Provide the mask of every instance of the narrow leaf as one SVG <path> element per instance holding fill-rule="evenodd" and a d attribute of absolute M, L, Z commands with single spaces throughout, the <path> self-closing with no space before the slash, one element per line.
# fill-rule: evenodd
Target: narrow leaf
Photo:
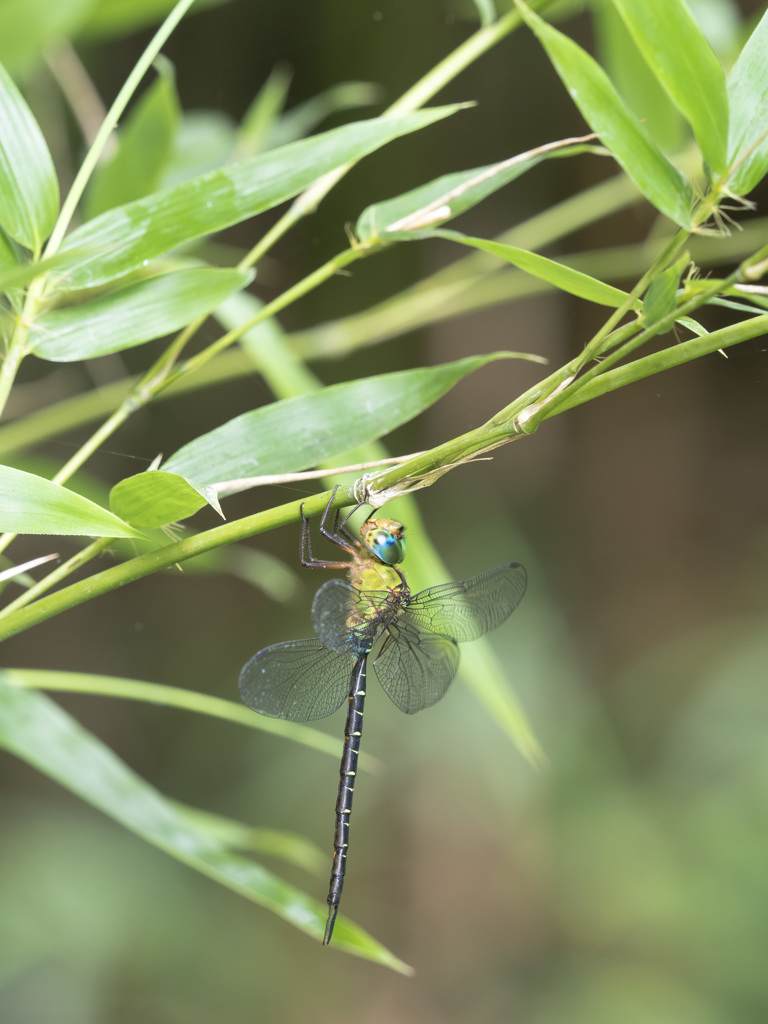
<path fill-rule="evenodd" d="M 26 669 L 14 669 L 14 685 L 61 692 L 86 694 L 141 702 L 200 714 L 272 734 L 295 742 L 337 759 L 339 750 L 336 738 L 310 726 L 256 715 L 239 701 L 235 702 L 201 692 L 188 690 L 178 687 L 118 677 L 66 671 Z M 375 762 L 370 754 L 360 758 L 362 764 Z"/>
<path fill-rule="evenodd" d="M 93 6 L 93 0 L 1 0 L 0 5 L 0 60 L 14 75 L 41 63 L 43 53 L 62 40 L 76 35 L 79 27 L 88 16 Z"/>
<path fill-rule="evenodd" d="M 181 119 L 181 112 L 175 85 L 172 66 L 167 60 L 160 58 L 155 62 L 160 75 L 143 95 L 118 133 L 117 149 L 111 160 L 99 169 L 88 191 L 86 207 L 88 219 L 116 206 L 141 198 L 155 191 L 160 185 L 169 162 Z"/>
<path fill-rule="evenodd" d="M 631 110 L 646 127 L 650 135 L 667 155 L 681 152 L 687 131 L 685 120 L 641 54 L 612 0 L 593 0 L 592 9 L 599 60 Z"/>
<path fill-rule="evenodd" d="M 176 806 L 134 772 L 107 747 L 44 695 L 13 686 L 14 672 L 0 671 L 0 745 L 148 842 L 201 873 L 280 916 L 295 927 L 318 940 L 322 937 L 327 908 L 325 904 L 310 898 L 248 858 L 229 852 L 225 839 Z M 404 973 L 411 970 L 365 932 L 345 920 L 335 936 L 339 947 Z"/>
<path fill-rule="evenodd" d="M 184 446 L 165 463 L 164 469 L 204 484 L 271 474 L 301 471 L 386 434 L 433 404 L 465 376 L 494 360 L 508 357 L 507 352 L 471 357 L 437 367 L 396 372 L 331 386 L 313 394 L 286 399 L 241 415 Z"/>
<path fill-rule="evenodd" d="M 39 476 L 6 466 L 0 466 L 0 531 L 23 534 L 48 534 L 105 537 L 141 537 L 140 533 L 102 507 L 74 492 Z"/>
<path fill-rule="evenodd" d="M 728 164 L 734 169 L 729 181 L 729 188 L 738 195 L 748 195 L 768 171 L 768 11 L 762 17 L 740 54 L 728 77 L 727 86 L 730 109 L 730 120 L 728 150 Z"/>
<path fill-rule="evenodd" d="M 645 324 L 649 325 L 661 320 L 673 312 L 676 306 L 677 293 L 682 273 L 689 262 L 689 257 L 686 253 L 680 260 L 657 276 L 650 285 L 643 301 L 643 319 Z"/>
<path fill-rule="evenodd" d="M 91 287 L 127 273 L 181 244 L 235 224 L 292 198 L 324 174 L 345 163 L 359 159 L 396 138 L 422 128 L 457 111 L 459 104 L 395 117 L 356 122 L 286 146 L 184 182 L 105 213 L 75 230 L 64 242 L 62 251 L 81 245 L 91 252 L 66 278 L 67 288 Z"/>
<path fill-rule="evenodd" d="M 176 0 L 118 0 L 98 0 L 81 32 L 83 38 L 96 39 L 116 36 L 122 38 L 139 29 L 157 24 L 162 21 L 174 6 Z M 229 0 L 197 0 L 190 11 L 193 14 L 205 9 L 227 3 Z"/>
<path fill-rule="evenodd" d="M 215 491 L 209 488 L 198 488 L 178 474 L 152 470 L 126 478 L 120 482 L 110 491 L 110 506 L 113 512 L 123 520 L 140 529 L 158 528 L 184 519 L 192 515 L 210 501 L 221 515 Z"/>
<path fill-rule="evenodd" d="M 486 239 L 469 237 L 458 232 L 446 230 L 437 230 L 420 233 L 422 237 L 440 237 L 485 251 L 539 278 L 547 281 L 562 290 L 584 299 L 614 308 L 621 306 L 627 298 L 627 293 L 590 276 L 528 250 Z"/>
<path fill-rule="evenodd" d="M 284 108 L 292 77 L 292 71 L 284 65 L 277 65 L 272 70 L 269 76 L 246 111 L 238 133 L 238 155 L 241 159 L 246 156 L 251 156 L 268 148 L 267 141 L 275 123 L 280 117 Z"/>
<path fill-rule="evenodd" d="M 354 229 L 357 237 L 362 243 L 387 236 L 406 237 L 408 232 L 433 224 L 442 223 L 461 214 L 538 164 L 547 157 L 568 156 L 584 152 L 594 152 L 595 147 L 582 144 L 573 145 L 573 140 L 550 144 L 498 163 L 441 176 L 433 181 L 389 200 L 374 204 L 362 212 Z"/>
<path fill-rule="evenodd" d="M 11 238 L 23 245 L 37 255 L 53 227 L 58 211 L 59 194 L 56 176 L 51 156 L 39 127 L 21 94 L 4 68 L 0 64 L 0 224 Z"/>
<path fill-rule="evenodd" d="M 0 292 L 5 292 L 8 286 L 4 284 L 6 275 L 16 273 L 19 265 L 18 255 L 11 241 L 0 226 Z"/>
<path fill-rule="evenodd" d="M 286 111 L 273 124 L 263 148 L 274 148 L 307 136 L 327 117 L 345 111 L 380 103 L 384 97 L 382 87 L 374 83 L 349 81 L 351 82 L 339 82 Z"/>
<path fill-rule="evenodd" d="M 653 205 L 677 224 L 689 228 L 692 197 L 690 186 L 681 174 L 666 158 L 626 106 L 603 70 L 581 47 L 534 14 L 521 0 L 515 0 L 525 20 L 544 46 L 556 70 L 585 119 L 624 170 Z"/>
<path fill-rule="evenodd" d="M 725 171 L 728 129 L 728 106 L 723 69 L 712 48 L 682 0 L 613 0 L 646 62 L 662 84 L 670 97 L 692 127 L 695 137 L 710 168 L 719 175 Z"/>
<path fill-rule="evenodd" d="M 89 302 L 44 314 L 35 323 L 30 333 L 29 348 L 40 358 L 58 362 L 74 361 L 120 351 L 165 335 L 210 312 L 232 293 L 246 286 L 252 278 L 252 272 L 229 269 L 197 268 L 178 271 L 145 280 L 102 296 Z"/>

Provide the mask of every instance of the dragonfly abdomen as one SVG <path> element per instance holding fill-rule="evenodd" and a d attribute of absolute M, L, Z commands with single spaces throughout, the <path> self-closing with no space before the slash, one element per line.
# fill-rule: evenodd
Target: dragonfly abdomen
<path fill-rule="evenodd" d="M 359 656 L 352 675 L 349 697 L 349 704 L 345 727 L 344 745 L 340 768 L 340 776 L 336 807 L 332 868 L 327 899 L 329 910 L 323 941 L 326 946 L 331 939 L 343 887 L 349 841 L 349 829 L 363 723 L 367 666 L 367 652 Z"/>

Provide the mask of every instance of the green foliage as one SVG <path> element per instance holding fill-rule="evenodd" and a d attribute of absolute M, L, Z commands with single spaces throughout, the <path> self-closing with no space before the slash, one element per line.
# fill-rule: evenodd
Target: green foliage
<path fill-rule="evenodd" d="M 739 263 L 727 277 L 700 276 L 696 245 L 705 233 L 724 245 L 724 204 L 753 190 L 768 172 L 768 14 L 759 22 L 727 77 L 684 0 L 599 0 L 604 66 L 546 18 L 553 5 L 540 0 L 496 17 L 491 3 L 477 4 L 485 25 L 384 114 L 304 137 L 325 116 L 373 101 L 372 86 L 349 82 L 297 108 L 286 109 L 288 74 L 273 72 L 237 128 L 221 117 L 184 114 L 168 63 L 122 123 L 112 158 L 100 164 L 108 137 L 168 34 L 191 3 L 180 0 L 146 51 L 110 111 L 60 210 L 53 160 L 33 114 L 7 70 L 0 67 L 0 330 L 0 409 L 4 409 L 24 359 L 77 363 L 143 346 L 117 380 L 0 426 L 0 448 L 8 458 L 25 460 L 35 444 L 102 421 L 52 480 L 14 466 L 0 466 L 0 550 L 7 550 L 17 533 L 136 539 L 145 547 L 120 549 L 117 563 L 94 572 L 91 562 L 107 545 L 98 539 L 31 585 L 26 561 L 18 570 L 23 592 L 0 612 L 0 641 L 133 581 L 299 519 L 299 501 L 175 538 L 143 532 L 167 527 L 240 490 L 320 467 L 330 478 L 353 464 L 385 459 L 379 440 L 431 407 L 472 372 L 502 372 L 501 357 L 542 359 L 509 351 L 323 385 L 305 365 L 498 300 L 492 288 L 499 271 L 519 273 L 518 296 L 556 289 L 613 310 L 582 351 L 499 408 L 480 407 L 476 429 L 448 435 L 440 446 L 360 477 L 339 492 L 338 507 L 362 494 L 376 506 L 432 484 L 451 469 L 532 432 L 546 420 L 609 391 L 766 332 L 765 300 L 743 291 L 766 271 L 765 225 L 735 242 L 726 257 Z M 392 198 L 384 184 L 359 216 L 348 248 L 291 281 L 266 305 L 246 293 L 256 266 L 291 229 L 311 213 L 353 165 L 390 143 L 451 117 L 464 105 L 419 109 L 465 67 L 516 30 L 534 33 L 600 145 L 574 137 L 482 167 L 442 175 Z M 177 859 L 274 912 L 314 938 L 321 935 L 325 909 L 245 856 L 232 853 L 225 840 L 238 826 L 178 809 L 68 715 L 26 685 L 62 687 L 61 678 L 27 682 L 21 669 L 0 678 L 1 745 Z M 555 155 L 561 160 L 613 159 L 659 217 L 651 243 L 632 247 L 629 291 L 606 280 L 620 271 L 596 269 L 598 253 L 554 260 L 535 251 L 639 197 L 625 182 L 609 182 L 497 238 L 485 239 L 442 227 Z M 63 486 L 112 434 L 149 403 L 251 374 L 256 368 L 276 398 L 191 437 L 157 469 L 125 477 L 110 488 L 111 511 Z M 289 337 L 275 317 L 352 266 L 406 241 L 426 245 L 436 237 L 472 249 L 471 255 L 376 308 Z M 34 11 L 57 11 L 57 21 L 19 15 L 16 2 L 0 8 L 0 49 L 12 68 L 33 63 L 49 40 L 67 33 L 107 34 L 171 8 L 165 0 L 134 4 L 102 1 L 88 22 L 88 4 L 35 2 Z M 542 758 L 535 736 L 489 646 L 464 658 L 474 693 L 483 708 L 532 763 Z M 639 66 L 666 100 L 663 131 L 645 129 L 634 106 L 643 91 L 624 72 Z M 362 931 L 340 918 L 338 946 L 403 972 L 405 965 Z M 425 536 L 408 569 L 434 579 L 447 574 Z M 153 702 L 159 693 L 100 676 L 97 692 Z M 717 302 L 734 314 L 728 326 L 707 334 L 693 314 Z M 213 235 L 235 225 L 253 242 L 246 254 L 214 246 Z M 637 355 L 640 348 L 678 326 L 694 331 L 693 340 L 667 339 L 658 351 Z M 279 734 L 326 750 L 316 734 L 280 722 Z M 290 201 L 266 229 L 250 219 Z M 305 502 L 308 515 L 322 510 L 328 497 L 321 494 Z M 695 141 L 685 154 L 672 145 L 689 131 Z M 197 709 L 213 717 L 229 714 L 204 701 Z M 411 504 L 403 518 L 419 532 L 419 517 Z M 193 707 L 193 697 L 177 695 L 176 707 Z M 67 235 L 76 209 L 82 220 Z"/>

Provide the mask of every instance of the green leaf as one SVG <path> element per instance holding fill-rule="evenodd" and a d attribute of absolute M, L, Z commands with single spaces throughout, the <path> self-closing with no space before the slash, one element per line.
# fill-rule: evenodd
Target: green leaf
<path fill-rule="evenodd" d="M 646 326 L 661 320 L 673 312 L 676 307 L 676 298 L 682 273 L 689 262 L 690 257 L 686 254 L 673 265 L 665 270 L 654 279 L 648 289 L 643 301 L 643 319 Z"/>
<path fill-rule="evenodd" d="M 327 911 L 326 903 L 312 899 L 246 857 L 229 852 L 225 839 L 179 808 L 141 778 L 100 741 L 45 696 L 14 685 L 14 671 L 0 671 L 0 747 L 29 764 L 151 844 L 212 879 L 283 918 L 298 929 L 318 940 L 322 937 Z M 338 947 L 406 974 L 411 969 L 359 928 L 345 920 L 338 924 L 334 939 Z"/>
<path fill-rule="evenodd" d="M 359 217 L 354 231 L 359 241 L 366 242 L 388 237 L 408 239 L 410 232 L 431 224 L 442 223 L 461 214 L 538 164 L 547 157 L 569 156 L 584 152 L 594 152 L 595 147 L 579 144 L 526 153 L 498 163 L 441 176 L 433 181 L 391 199 L 371 205 Z"/>
<path fill-rule="evenodd" d="M 57 362 L 69 362 L 120 351 L 165 335 L 210 312 L 233 292 L 245 287 L 253 277 L 252 272 L 229 269 L 198 268 L 178 271 L 145 280 L 102 296 L 89 302 L 44 314 L 35 323 L 30 333 L 29 349 L 41 358 Z"/>
<path fill-rule="evenodd" d="M 547 281 L 559 289 L 584 299 L 614 308 L 621 306 L 627 298 L 627 293 L 590 276 L 528 250 L 486 239 L 469 237 L 458 232 L 447 230 L 437 230 L 420 233 L 422 237 L 440 237 L 488 252 L 530 274 Z"/>
<path fill-rule="evenodd" d="M 5 292 L 8 287 L 4 283 L 7 274 L 13 274 L 17 272 L 19 265 L 18 255 L 13 244 L 4 231 L 0 227 L 0 293 Z"/>
<path fill-rule="evenodd" d="M 383 92 L 382 87 L 374 83 L 349 81 L 338 83 L 285 111 L 279 119 L 274 122 L 266 140 L 265 148 L 274 148 L 307 136 L 320 123 L 331 115 L 361 107 L 375 105 L 383 100 Z"/>
<path fill-rule="evenodd" d="M 80 257 L 80 252 L 71 252 L 62 255 L 58 255 L 43 259 L 19 263 L 17 255 L 15 264 L 4 269 L 2 253 L 0 256 L 0 294 L 11 289 L 20 288 L 28 284 L 37 277 L 55 268 L 60 268 L 73 265 Z M 4 235 L 0 229 L 0 254 L 3 248 Z"/>
<path fill-rule="evenodd" d="M 728 106 L 723 69 L 710 45 L 682 0 L 613 0 L 641 53 L 675 104 L 690 124 L 700 148 L 711 169 L 719 175 L 725 172 L 728 129 Z"/>
<path fill-rule="evenodd" d="M 665 90 L 640 53 L 612 0 L 592 0 L 592 5 L 599 59 L 612 81 L 639 121 L 645 125 L 654 140 L 667 155 L 681 152 L 687 130 L 685 121 Z"/>
<path fill-rule="evenodd" d="M 160 186 L 172 153 L 181 118 L 181 111 L 175 86 L 172 64 L 160 57 L 155 63 L 159 73 L 158 78 L 142 96 L 120 130 L 117 138 L 118 148 L 110 162 L 100 168 L 89 189 L 86 206 L 88 219 L 119 205 L 127 203 L 150 194 Z"/>
<path fill-rule="evenodd" d="M 581 47 L 541 19 L 519 0 L 515 0 L 525 20 L 544 46 L 556 70 L 585 119 L 639 189 L 658 210 L 682 227 L 689 228 L 692 193 L 688 182 L 666 158 L 626 106 L 603 70 Z"/>
<path fill-rule="evenodd" d="M 186 445 L 168 459 L 163 468 L 205 485 L 271 474 L 298 472 L 387 434 L 433 404 L 465 376 L 494 360 L 510 357 L 507 352 L 483 356 L 471 357 L 434 367 L 390 373 L 331 386 L 313 394 L 286 399 L 241 415 Z M 245 485 L 226 489 L 230 493 L 244 489 Z"/>
<path fill-rule="evenodd" d="M 0 531 L 23 534 L 47 534 L 104 537 L 141 537 L 140 533 L 97 504 L 64 487 L 36 475 L 6 466 L 0 466 Z"/>
<path fill-rule="evenodd" d="M 203 175 L 232 161 L 236 140 L 236 127 L 233 120 L 220 111 L 208 110 L 184 112 L 176 138 L 174 148 L 166 168 L 162 184 L 169 188 Z"/>
<path fill-rule="evenodd" d="M 138 29 L 160 23 L 173 8 L 177 0 L 96 0 L 93 11 L 84 27 L 82 35 L 87 38 L 107 36 L 118 36 L 123 37 Z M 191 10 L 193 14 L 210 7 L 217 7 L 230 1 L 228 0 L 197 0 Z"/>
<path fill-rule="evenodd" d="M 14 685 L 64 692 L 95 695 L 136 701 L 201 714 L 279 736 L 338 759 L 339 745 L 335 737 L 307 725 L 268 718 L 254 713 L 240 702 L 231 701 L 197 691 L 191 691 L 178 687 L 110 676 L 72 672 L 26 669 L 14 670 Z M 361 755 L 361 764 L 370 764 L 375 760 L 369 755 Z"/>
<path fill-rule="evenodd" d="M 0 224 L 10 237 L 38 255 L 55 222 L 58 211 L 59 192 L 53 162 L 42 134 L 28 106 L 5 69 L 0 64 Z"/>
<path fill-rule="evenodd" d="M 79 27 L 89 14 L 94 0 L 1 0 L 0 5 L 0 62 L 15 73 L 21 72 L 42 61 L 43 53 L 53 45 L 76 34 Z"/>
<path fill-rule="evenodd" d="M 158 528 L 184 519 L 194 514 L 207 503 L 212 504 L 221 514 L 216 493 L 211 488 L 197 487 L 180 475 L 156 470 L 150 470 L 121 480 L 110 492 L 110 506 L 113 512 L 123 520 L 140 529 Z"/>
<path fill-rule="evenodd" d="M 277 65 L 272 70 L 266 81 L 248 108 L 242 120 L 238 136 L 238 158 L 249 157 L 268 148 L 267 141 L 275 123 L 280 117 L 284 108 L 293 73 L 286 65 Z"/>
<path fill-rule="evenodd" d="M 457 111 L 460 104 L 394 117 L 356 122 L 286 146 L 184 182 L 105 213 L 72 232 L 62 246 L 62 251 L 83 246 L 92 253 L 67 275 L 65 283 L 68 288 L 92 287 L 123 275 L 183 243 L 220 230 L 251 217 L 297 195 L 324 174 L 345 163 L 361 158 L 396 138 L 418 130 Z"/>
<path fill-rule="evenodd" d="M 730 122 L 728 148 L 728 162 L 730 167 L 736 166 L 728 183 L 730 190 L 739 195 L 748 195 L 768 171 L 768 11 L 762 17 L 740 54 L 728 77 L 727 88 L 730 107 Z"/>

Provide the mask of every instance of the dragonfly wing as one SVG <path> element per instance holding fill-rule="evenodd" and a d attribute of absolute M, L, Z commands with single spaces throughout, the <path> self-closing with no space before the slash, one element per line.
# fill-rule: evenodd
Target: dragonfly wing
<path fill-rule="evenodd" d="M 397 600 L 387 591 L 363 591 L 342 580 L 334 579 L 324 584 L 316 593 L 312 609 L 312 623 L 318 637 L 324 645 L 339 654 L 349 654 L 356 655 L 370 651 L 377 637 L 394 613 Z"/>
<path fill-rule="evenodd" d="M 321 719 L 334 713 L 342 704 L 349 692 L 354 659 L 337 654 L 327 648 L 317 639 L 308 639 L 277 644 L 261 650 L 242 669 L 239 680 L 239 690 L 244 703 L 265 716 L 299 722 Z"/>
<path fill-rule="evenodd" d="M 420 628 L 444 635 L 460 643 L 474 640 L 494 629 L 506 620 L 519 604 L 525 592 L 527 581 L 526 569 L 516 563 L 508 563 L 492 568 L 469 579 L 432 587 L 417 594 L 407 603 L 407 613 Z"/>
<path fill-rule="evenodd" d="M 412 714 L 431 706 L 443 697 L 456 674 L 459 662 L 459 650 L 455 641 L 447 636 L 421 631 L 411 619 L 407 610 L 389 625 L 384 643 L 373 664 L 380 684 L 395 705 L 405 713 Z"/>

